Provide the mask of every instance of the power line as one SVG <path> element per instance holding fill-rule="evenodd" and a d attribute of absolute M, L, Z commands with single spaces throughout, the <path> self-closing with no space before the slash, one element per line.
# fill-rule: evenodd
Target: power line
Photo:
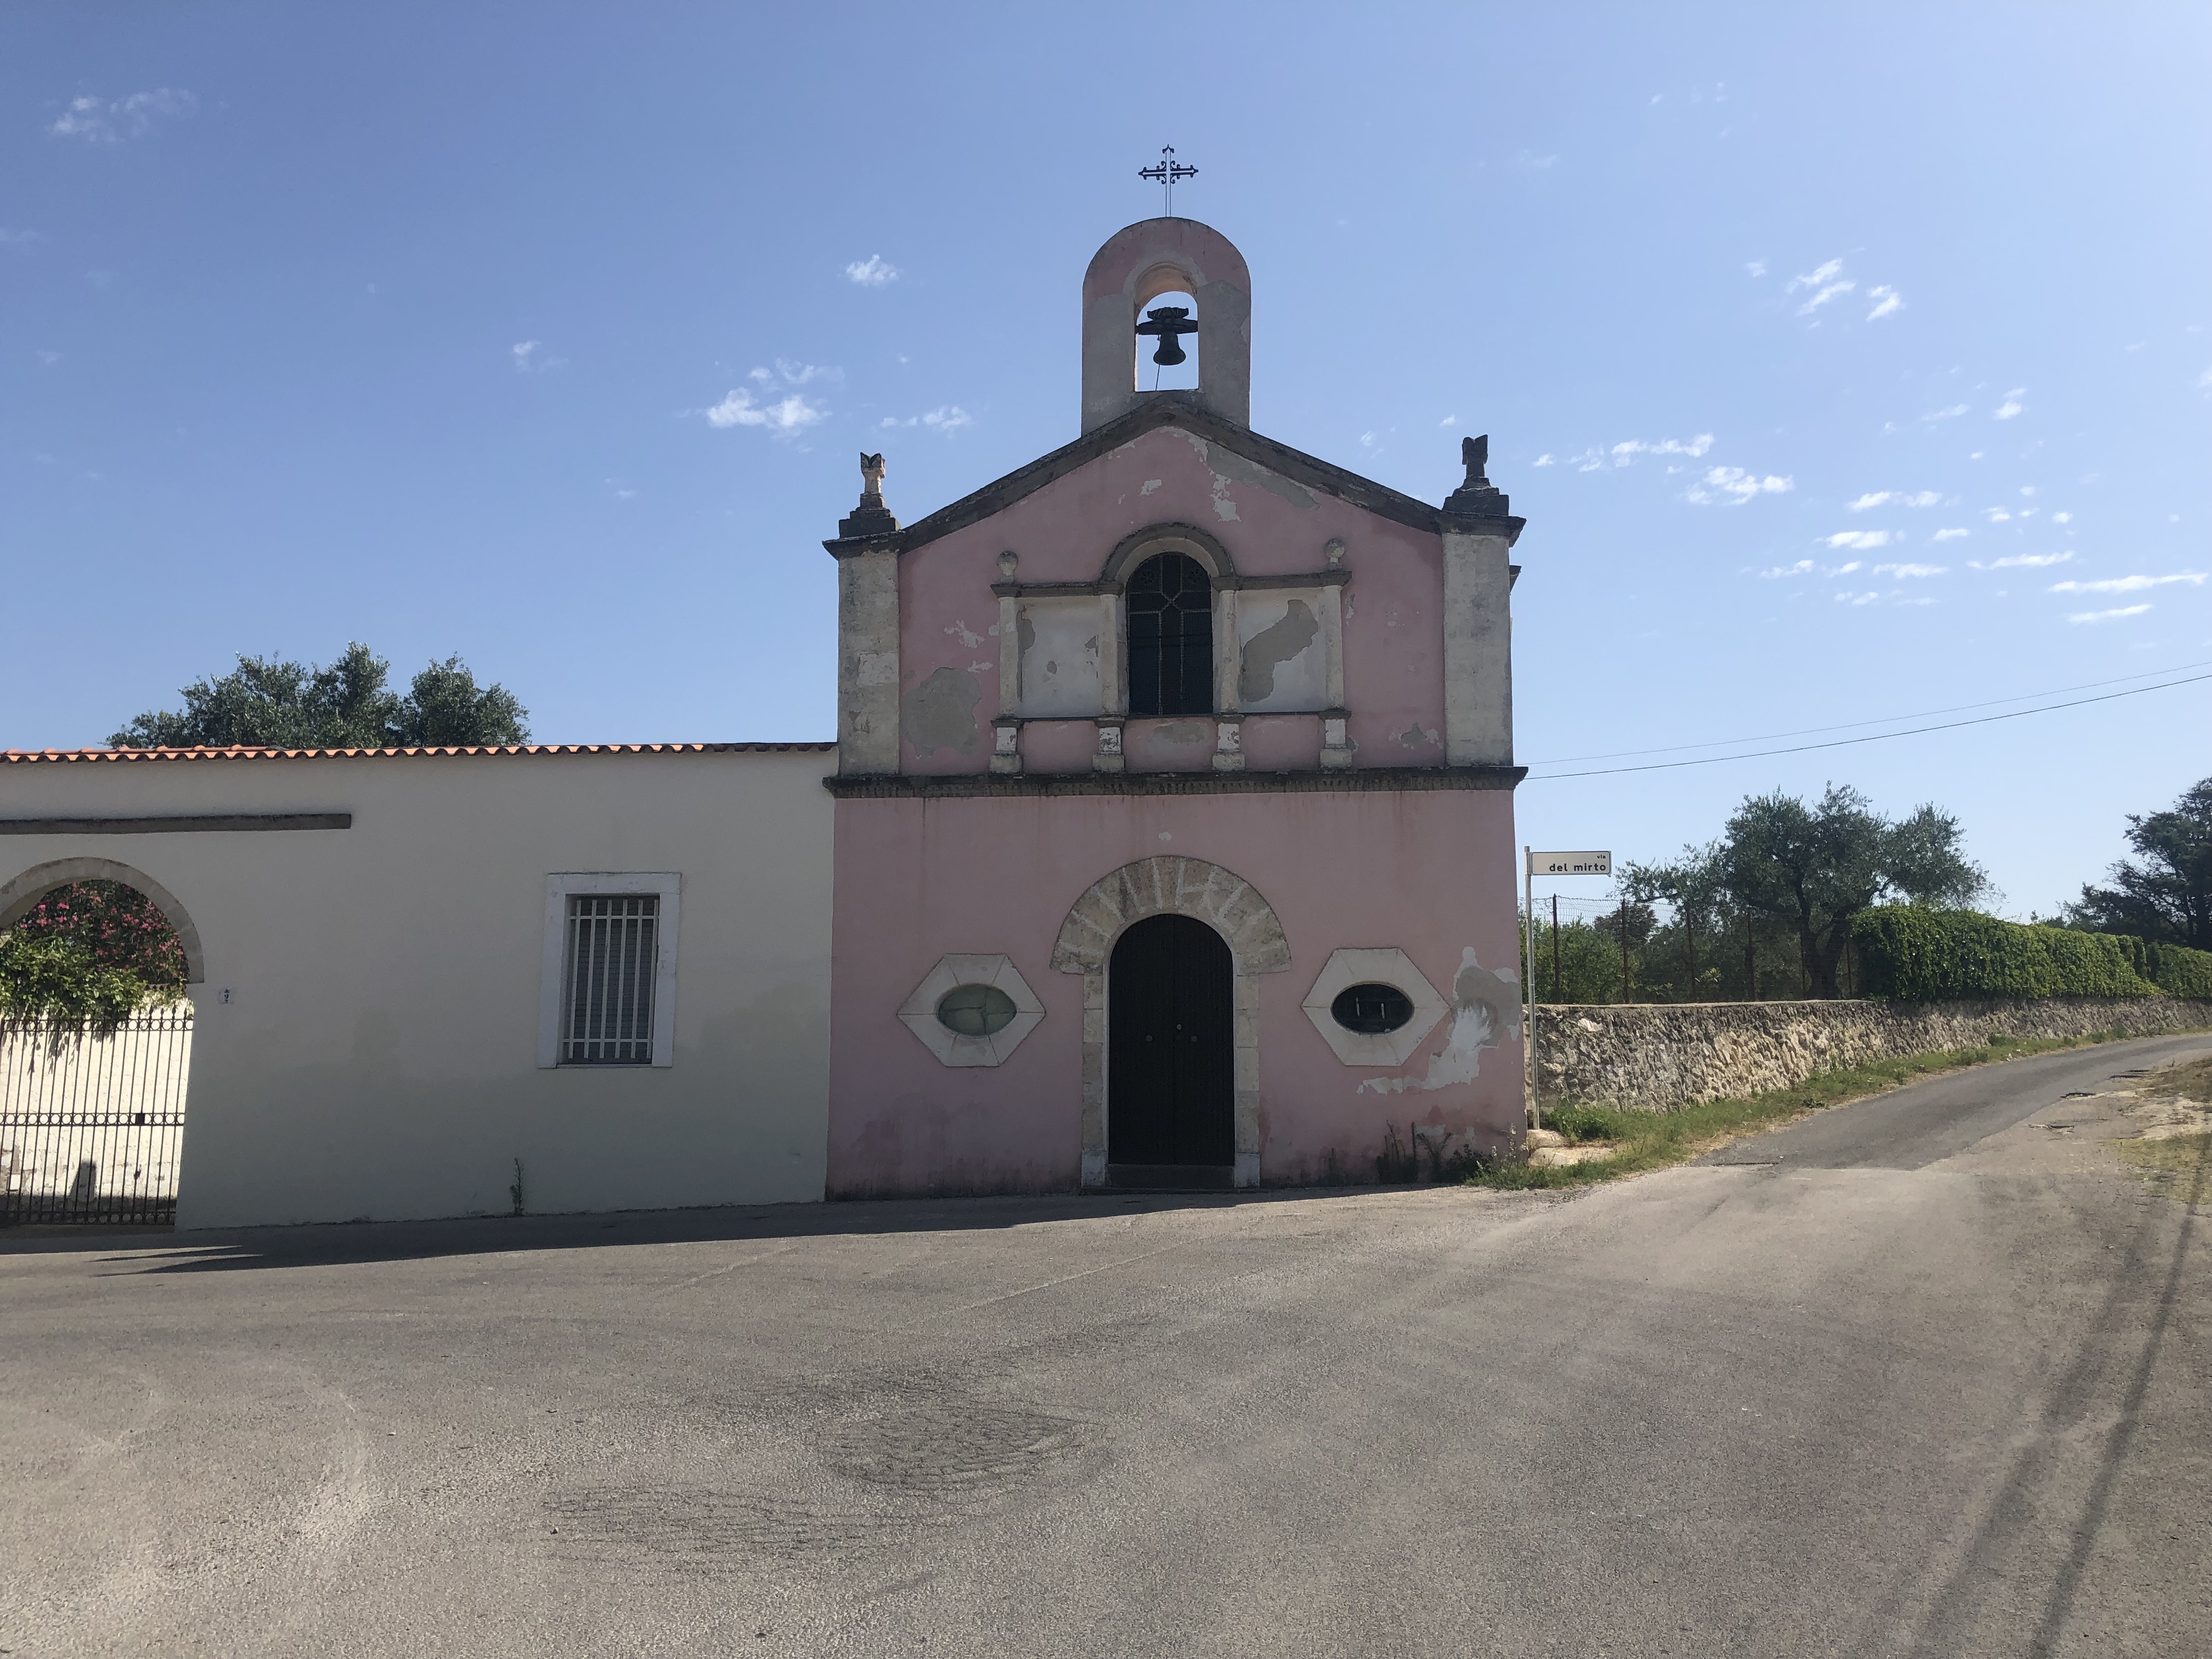
<path fill-rule="evenodd" d="M 1639 750 L 1610 752 L 1528 763 L 1533 767 L 1574 763 L 1601 759 L 1636 757 L 1655 754 L 1675 753 L 1698 749 L 1732 746 L 1736 744 L 1812 735 L 1972 710 L 2085 690 L 2200 668 L 2212 668 L 2212 661 L 2203 661 L 2137 674 L 1970 704 L 1906 713 L 1900 715 L 1771 733 L 1749 735 L 1743 738 L 1667 745 Z"/>
<path fill-rule="evenodd" d="M 1708 757 L 1692 759 L 1528 778 L 1526 781 L 1534 782 L 1689 767 L 1854 745 L 1901 737 L 1971 726 L 2114 700 L 2212 679 L 2212 674 L 2203 674 L 2180 680 L 2039 708 L 1905 730 L 1743 754 Z"/>

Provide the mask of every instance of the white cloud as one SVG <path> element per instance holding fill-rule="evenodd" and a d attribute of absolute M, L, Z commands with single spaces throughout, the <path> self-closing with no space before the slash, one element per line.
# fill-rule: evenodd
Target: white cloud
<path fill-rule="evenodd" d="M 50 366 L 61 361 L 62 354 L 48 349 L 38 349 L 33 354 L 42 364 Z"/>
<path fill-rule="evenodd" d="M 1748 262 L 1745 267 L 1749 276 L 1754 278 L 1763 277 L 1767 272 L 1768 265 L 1766 260 L 1759 259 Z"/>
<path fill-rule="evenodd" d="M 1813 271 L 1792 278 L 1785 286 L 1784 294 L 1796 292 L 1802 288 L 1814 290 L 1808 300 L 1798 307 L 1796 314 L 1802 316 L 1810 314 L 1841 295 L 1856 290 L 1856 281 L 1841 276 L 1844 263 L 1839 258 L 1825 262 Z"/>
<path fill-rule="evenodd" d="M 1847 510 L 1856 513 L 1889 504 L 1914 507 L 1926 507 L 1939 504 L 1942 498 L 1939 492 L 1927 490 L 1919 492 L 1877 491 L 1865 494 L 1847 504 Z"/>
<path fill-rule="evenodd" d="M 1875 575 L 1887 574 L 1899 580 L 1920 579 L 1947 573 L 1948 568 L 1927 564 L 1905 562 L 1877 564 L 1875 568 Z"/>
<path fill-rule="evenodd" d="M 1607 449 L 1591 448 L 1578 458 L 1583 471 L 1599 470 L 1608 464 L 1615 467 L 1629 465 L 1639 454 L 1678 455 L 1696 458 L 1703 457 L 1713 445 L 1713 434 L 1701 434 L 1686 441 L 1669 438 L 1654 442 L 1633 440 L 1620 441 Z"/>
<path fill-rule="evenodd" d="M 1517 152 L 1516 157 L 1516 165 L 1534 170 L 1546 170 L 1555 165 L 1559 159 L 1557 154 L 1539 155 L 1525 149 Z"/>
<path fill-rule="evenodd" d="M 1866 320 L 1872 321 L 1891 315 L 1903 307 L 1904 302 L 1895 289 L 1887 285 L 1879 285 L 1869 291 L 1869 297 L 1877 302 L 1869 313 Z"/>
<path fill-rule="evenodd" d="M 1826 538 L 1826 544 L 1832 549 L 1848 548 L 1856 550 L 1873 550 L 1888 545 L 1892 539 L 1891 533 L 1887 531 L 1837 532 Z"/>
<path fill-rule="evenodd" d="M 1532 464 L 1534 467 L 1545 467 L 1555 465 L 1555 457 L 1548 452 L 1539 456 Z"/>
<path fill-rule="evenodd" d="M 44 240 L 41 233 L 34 229 L 13 228 L 0 226 L 0 246 L 24 247 Z"/>
<path fill-rule="evenodd" d="M 72 100 L 65 110 L 47 129 L 52 137 L 82 138 L 89 143 L 114 143 L 148 134 L 158 118 L 189 115 L 197 106 L 197 99 L 191 92 L 162 88 L 112 100 L 84 95 Z"/>
<path fill-rule="evenodd" d="M 1938 543 L 1951 540 L 1965 538 L 1970 536 L 1971 532 L 1966 528 L 1953 527 L 1938 530 L 1930 539 Z"/>
<path fill-rule="evenodd" d="M 1863 568 L 1863 561 L 1853 560 L 1826 570 L 1823 574 L 1832 578 L 1856 573 Z"/>
<path fill-rule="evenodd" d="M 1696 504 L 1741 505 L 1762 494 L 1783 494 L 1794 489 L 1794 479 L 1788 477 L 1757 476 L 1735 466 L 1710 468 L 1699 483 L 1692 485 L 1686 498 Z"/>
<path fill-rule="evenodd" d="M 2073 624 L 2096 623 L 2140 615 L 2153 608 L 2148 603 L 2094 611 L 2074 613 L 2068 616 L 2067 621 Z"/>
<path fill-rule="evenodd" d="M 731 390 L 721 403 L 702 411 L 711 425 L 718 428 L 755 427 L 765 428 L 778 436 L 790 436 L 827 418 L 828 410 L 812 403 L 797 388 L 817 379 L 835 378 L 839 371 L 811 365 L 795 365 L 780 360 L 775 371 L 756 367 L 748 376 L 762 387 L 759 397 L 769 401 L 757 401 L 754 390 L 742 388 Z"/>
<path fill-rule="evenodd" d="M 2195 383 L 2197 388 L 2202 390 L 2212 390 L 2212 367 L 2209 367 L 2199 374 Z"/>
<path fill-rule="evenodd" d="M 1789 566 L 1778 566 L 1757 573 L 1763 579 L 1773 579 L 1796 576 L 1810 574 L 1814 568 L 1814 562 L 1806 558 Z"/>
<path fill-rule="evenodd" d="M 2011 521 L 2014 515 L 2005 508 L 1993 507 L 1984 510 L 1986 516 L 1991 523 L 2004 523 Z"/>
<path fill-rule="evenodd" d="M 2014 389 L 2006 393 L 2004 402 L 1992 412 L 1992 418 L 1998 420 L 2010 420 L 2024 411 L 2025 405 L 2021 400 L 2024 395 L 2026 387 Z"/>
<path fill-rule="evenodd" d="M 1953 419 L 1964 416 L 1969 412 L 1969 405 L 1961 403 L 1927 413 L 1921 419 L 1929 422 Z"/>
<path fill-rule="evenodd" d="M 934 410 L 908 417 L 885 416 L 878 423 L 881 428 L 914 428 L 919 426 L 941 432 L 949 432 L 972 425 L 974 417 L 958 405 L 943 405 Z"/>
<path fill-rule="evenodd" d="M 867 259 L 850 263 L 843 270 L 848 279 L 857 285 L 867 287 L 880 287 L 898 280 L 902 273 L 899 268 L 886 262 L 878 254 L 872 254 Z"/>
<path fill-rule="evenodd" d="M 2052 553 L 2009 555 L 1985 563 L 1970 561 L 1972 568 L 1978 569 L 2036 568 L 2047 568 L 2069 562 L 2075 556 L 2069 550 Z"/>
<path fill-rule="evenodd" d="M 1456 423 L 1457 418 L 1455 415 L 1448 415 L 1438 422 L 1439 428 L 1449 428 Z"/>
<path fill-rule="evenodd" d="M 797 387 L 821 381 L 838 381 L 842 380 L 842 370 L 836 367 L 795 363 L 779 357 L 773 370 L 757 367 L 750 371 L 748 378 L 764 386 Z"/>
<path fill-rule="evenodd" d="M 1869 592 L 1855 593 L 1847 590 L 1839 590 L 1834 596 L 1836 601 L 1856 606 L 1863 606 L 1877 602 L 1881 597 L 1879 592 Z"/>
<path fill-rule="evenodd" d="M 2055 514 L 2053 517 L 2054 522 L 2063 525 L 2071 522 L 2073 515 L 2069 512 L 2063 511 Z"/>
<path fill-rule="evenodd" d="M 2136 574 L 2118 578 L 2087 580 L 2068 580 L 2055 584 L 2048 590 L 2052 592 L 2108 593 L 2133 592 L 2173 584 L 2203 585 L 2208 578 L 2204 574 L 2184 572 L 2159 576 Z"/>

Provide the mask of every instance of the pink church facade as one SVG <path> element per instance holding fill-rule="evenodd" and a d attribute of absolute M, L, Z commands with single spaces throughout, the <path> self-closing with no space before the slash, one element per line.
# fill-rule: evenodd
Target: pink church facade
<path fill-rule="evenodd" d="M 1074 442 L 909 526 L 890 515 L 871 457 L 860 506 L 827 544 L 840 569 L 840 711 L 836 800 L 827 1191 L 833 1196 L 1164 1185 L 1249 1187 L 1370 1173 L 1388 1134 L 1449 1152 L 1494 1150 L 1518 1133 L 1523 1107 L 1512 807 L 1510 550 L 1521 528 L 1469 443 L 1468 483 L 1438 507 L 1258 435 L 1249 427 L 1250 280 L 1241 255 L 1215 231 L 1186 219 L 1133 224 L 1102 247 L 1084 281 L 1083 433 Z M 1196 392 L 1137 390 L 1139 343 L 1196 333 L 1200 376 Z M 1196 318 L 1155 310 L 1140 332 L 1139 311 L 1169 292 L 1194 295 Z"/>

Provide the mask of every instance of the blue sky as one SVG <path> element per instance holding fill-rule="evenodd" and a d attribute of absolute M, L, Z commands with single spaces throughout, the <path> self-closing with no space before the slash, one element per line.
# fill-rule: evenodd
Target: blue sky
<path fill-rule="evenodd" d="M 2202 5 L 1194 6 L 1170 15 L 1027 7 L 15 5 L 0 15 L 0 547 L 16 621 L 0 664 L 0 737 L 14 746 L 88 744 L 244 651 L 328 659 L 359 637 L 406 672 L 453 652 L 522 696 L 541 740 L 823 738 L 834 726 L 833 568 L 818 544 L 853 502 L 860 447 L 887 451 L 892 507 L 913 519 L 1074 435 L 1079 277 L 1096 245 L 1158 201 L 1133 174 L 1168 142 L 1202 170 L 1176 204 L 1235 239 L 1255 272 L 1255 425 L 1431 501 L 1453 488 L 1461 434 L 1492 434 L 1492 474 L 1528 519 L 1516 605 L 1519 750 L 1534 763 L 1825 726 L 2211 664 L 2212 16 Z M 2154 809 L 2212 769 L 2212 684 L 1844 750 L 1523 786 L 1524 839 L 1650 858 L 1709 836 L 1747 792 L 1850 781 L 1895 811 L 1929 799 L 1958 813 L 2014 914 L 2057 904 L 2121 851 L 2122 813 Z"/>

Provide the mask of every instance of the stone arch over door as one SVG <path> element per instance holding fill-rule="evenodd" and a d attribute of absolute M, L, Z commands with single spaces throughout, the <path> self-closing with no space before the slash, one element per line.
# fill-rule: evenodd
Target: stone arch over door
<path fill-rule="evenodd" d="M 189 913 L 167 888 L 133 866 L 106 859 L 85 857 L 50 861 L 30 868 L 0 886 L 0 932 L 12 927 L 51 890 L 78 882 L 96 879 L 114 881 L 135 889 L 159 908 L 174 930 L 185 958 L 187 984 L 204 982 L 205 967 L 201 940 Z"/>
<path fill-rule="evenodd" d="M 1126 865 L 1095 884 L 1079 898 L 1062 922 L 1051 961 L 1056 971 L 1083 975 L 1082 1092 L 1082 1181 L 1086 1187 L 1104 1184 L 1108 1147 L 1107 1120 L 1108 967 L 1114 945 L 1126 927 L 1148 917 L 1168 913 L 1195 918 L 1215 929 L 1228 944 L 1233 959 L 1236 1185 L 1253 1188 L 1259 1181 L 1258 976 L 1289 969 L 1291 953 L 1278 915 L 1255 888 L 1231 871 L 1198 859 L 1158 855 Z"/>

